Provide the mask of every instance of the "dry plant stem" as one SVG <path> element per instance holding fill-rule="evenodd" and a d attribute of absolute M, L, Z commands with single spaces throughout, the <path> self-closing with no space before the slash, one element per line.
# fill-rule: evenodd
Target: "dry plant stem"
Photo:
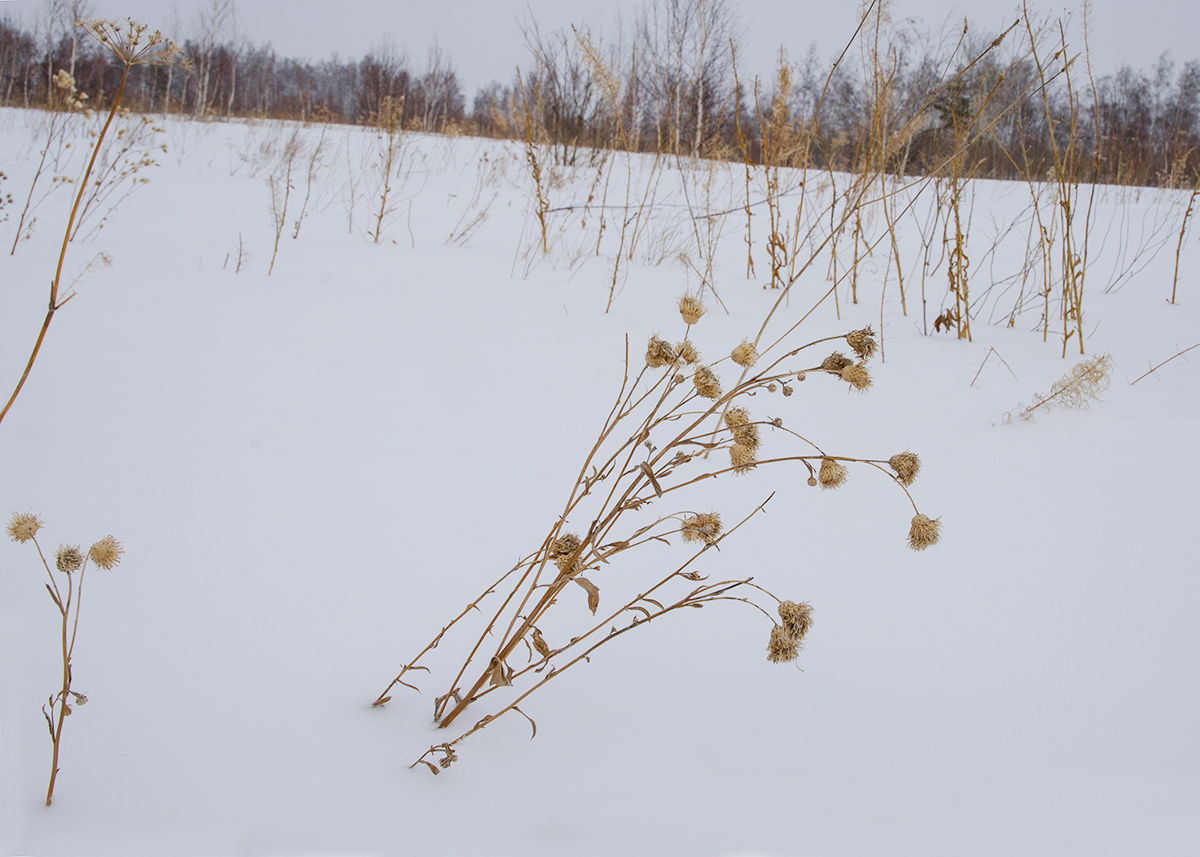
<path fill-rule="evenodd" d="M 1153 367 L 1141 376 L 1130 382 L 1131 386 L 1153 373 L 1166 364 L 1200 346 L 1200 343 L 1197 344 L 1178 352 L 1174 355 L 1161 363 Z"/>
<path fill-rule="evenodd" d="M 1176 301 L 1176 294 L 1181 252 L 1189 219 L 1192 214 L 1196 198 L 1200 190 L 1200 176 L 1198 176 L 1197 181 L 1190 196 L 1182 221 L 1177 245 L 1170 303 L 1174 305 Z"/>
<path fill-rule="evenodd" d="M 58 296 L 64 262 L 75 219 L 92 171 L 107 132 L 115 116 L 125 88 L 131 66 L 127 62 L 123 69 L 121 81 L 106 121 L 94 145 L 90 159 L 70 214 L 55 272 L 50 288 L 48 311 L 24 371 L 14 390 L 0 415 L 0 423 L 8 413 L 24 385 L 35 362 L 55 313 L 70 300 L 73 294 L 59 302 Z"/>

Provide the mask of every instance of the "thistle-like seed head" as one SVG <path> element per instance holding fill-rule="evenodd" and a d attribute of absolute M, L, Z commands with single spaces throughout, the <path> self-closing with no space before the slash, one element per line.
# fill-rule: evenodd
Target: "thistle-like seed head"
<path fill-rule="evenodd" d="M 853 364 L 853 361 L 848 358 L 843 354 L 835 351 L 821 363 L 820 368 L 830 373 L 840 375 L 843 369 Z"/>
<path fill-rule="evenodd" d="M 907 486 L 912 484 L 918 474 L 920 467 L 919 457 L 914 453 L 907 451 L 893 456 L 888 460 L 888 464 L 896 474 L 896 479 L 903 485 Z"/>
<path fill-rule="evenodd" d="M 724 422 L 728 428 L 733 429 L 746 425 L 751 421 L 748 412 L 743 408 L 737 406 L 726 411 L 724 415 Z"/>
<path fill-rule="evenodd" d="M 783 627 L 775 625 L 772 629 L 767 649 L 768 653 L 768 660 L 772 663 L 788 663 L 796 660 L 800 650 L 800 642 Z"/>
<path fill-rule="evenodd" d="M 650 337 L 645 359 L 648 367 L 653 369 L 674 364 L 678 358 L 671 345 L 655 335 Z"/>
<path fill-rule="evenodd" d="M 743 339 L 741 343 L 735 347 L 731 353 L 731 359 L 737 364 L 745 368 L 750 368 L 754 366 L 759 356 L 755 345 L 747 339 Z"/>
<path fill-rule="evenodd" d="M 700 354 L 693 344 L 689 340 L 685 340 L 675 345 L 675 351 L 681 361 L 686 364 L 693 365 L 699 362 L 701 358 Z"/>
<path fill-rule="evenodd" d="M 912 518 L 910 531 L 908 539 L 908 545 L 912 550 L 920 551 L 938 543 L 940 536 L 940 519 L 931 519 L 923 514 L 917 514 Z"/>
<path fill-rule="evenodd" d="M 875 354 L 877 347 L 872 328 L 869 326 L 860 330 L 851 331 L 846 337 L 846 341 L 862 361 L 867 361 Z"/>
<path fill-rule="evenodd" d="M 37 515 L 27 513 L 14 513 L 6 529 L 9 536 L 13 541 L 23 543 L 33 539 L 44 524 Z"/>
<path fill-rule="evenodd" d="M 698 393 L 702 397 L 714 400 L 719 399 L 722 394 L 719 379 L 710 368 L 702 365 L 696 367 L 693 376 L 693 382 Z"/>
<path fill-rule="evenodd" d="M 803 641 L 811 626 L 813 609 L 811 605 L 806 602 L 797 603 L 789 601 L 783 601 L 779 606 L 778 611 L 783 623 L 784 630 L 786 631 L 798 641 Z"/>
<path fill-rule="evenodd" d="M 743 474 L 755 468 L 756 457 L 755 450 L 748 446 L 739 442 L 734 444 L 730 448 L 730 454 L 731 464 L 737 474 Z"/>
<path fill-rule="evenodd" d="M 686 294 L 680 298 L 678 306 L 681 315 L 686 324 L 693 325 L 697 323 L 704 314 L 706 310 L 701 300 L 695 296 L 690 294 Z"/>
<path fill-rule="evenodd" d="M 121 542 L 116 541 L 112 535 L 106 535 L 91 546 L 88 555 L 94 565 L 109 571 L 118 564 L 124 552 Z"/>
<path fill-rule="evenodd" d="M 56 553 L 56 566 L 59 571 L 68 574 L 70 574 L 80 569 L 83 563 L 83 556 L 78 546 L 70 545 L 60 545 Z"/>
<path fill-rule="evenodd" d="M 845 482 L 848 476 L 847 468 L 839 462 L 830 458 L 824 458 L 822 462 L 818 476 L 818 481 L 823 489 L 836 489 Z"/>
<path fill-rule="evenodd" d="M 680 531 L 684 542 L 690 542 L 699 541 L 709 545 L 714 544 L 721 532 L 722 526 L 719 512 L 702 513 L 687 517 L 682 522 Z"/>
<path fill-rule="evenodd" d="M 864 392 L 873 384 L 868 371 L 863 363 L 856 364 L 852 364 L 843 368 L 840 374 L 842 379 L 851 385 L 851 387 L 860 392 Z"/>

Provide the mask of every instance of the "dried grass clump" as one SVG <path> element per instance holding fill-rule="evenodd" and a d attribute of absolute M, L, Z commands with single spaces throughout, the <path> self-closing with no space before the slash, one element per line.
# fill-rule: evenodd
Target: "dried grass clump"
<path fill-rule="evenodd" d="M 859 330 L 852 331 L 845 337 L 848 344 L 861 360 L 866 361 L 872 358 L 876 352 L 877 345 L 872 328 L 869 326 Z"/>
<path fill-rule="evenodd" d="M 839 462 L 831 458 L 823 458 L 818 475 L 818 481 L 823 489 L 831 490 L 839 487 L 847 481 L 848 475 L 847 468 Z"/>
<path fill-rule="evenodd" d="M 710 368 L 701 365 L 696 367 L 693 376 L 693 381 L 696 391 L 701 397 L 713 400 L 719 399 L 722 395 L 722 391 L 719 379 Z"/>
<path fill-rule="evenodd" d="M 705 313 L 706 309 L 701 300 L 696 296 L 689 294 L 685 294 L 679 301 L 678 306 L 680 314 L 687 325 L 695 325 Z"/>
<path fill-rule="evenodd" d="M 857 363 L 844 367 L 840 373 L 842 380 L 846 381 L 852 388 L 860 392 L 865 392 L 872 384 L 872 380 L 867 369 L 863 363 Z"/>
<path fill-rule="evenodd" d="M 670 344 L 656 336 L 652 336 L 649 341 L 645 358 L 648 367 L 654 369 L 674 364 L 678 358 L 677 354 Z"/>
<path fill-rule="evenodd" d="M 731 353 L 731 358 L 736 364 L 745 368 L 750 368 L 754 366 L 758 359 L 759 355 L 754 344 L 747 339 L 743 339 L 741 343 L 735 347 Z"/>
<path fill-rule="evenodd" d="M 684 542 L 701 542 L 707 545 L 714 544 L 722 532 L 722 524 L 719 512 L 695 514 L 684 519 L 679 530 Z"/>
<path fill-rule="evenodd" d="M 888 460 L 888 464 L 896 474 L 896 480 L 906 487 L 912 484 L 920 470 L 920 461 L 918 456 L 911 452 L 907 451 L 893 456 Z"/>
<path fill-rule="evenodd" d="M 912 550 L 921 551 L 938 543 L 940 536 L 940 519 L 931 519 L 925 515 L 919 513 L 912 518 L 908 541 L 908 545 Z"/>

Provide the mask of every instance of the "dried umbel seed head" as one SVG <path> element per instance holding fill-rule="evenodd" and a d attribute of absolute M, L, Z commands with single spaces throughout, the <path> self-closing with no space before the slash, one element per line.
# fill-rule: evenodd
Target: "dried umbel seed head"
<path fill-rule="evenodd" d="M 920 467 L 920 461 L 916 454 L 907 451 L 893 456 L 888 460 L 888 464 L 896 474 L 896 479 L 903 485 L 907 486 L 912 484 L 918 474 Z"/>
<path fill-rule="evenodd" d="M 13 541 L 23 543 L 33 539 L 44 524 L 37 515 L 26 513 L 14 513 L 6 529 L 9 536 Z"/>
<path fill-rule="evenodd" d="M 686 294 L 679 300 L 678 306 L 681 315 L 686 324 L 693 325 L 697 323 L 706 311 L 706 309 L 700 299 L 694 295 Z"/>
<path fill-rule="evenodd" d="M 724 422 L 728 428 L 733 429 L 749 424 L 750 420 L 750 416 L 744 408 L 738 407 L 734 407 L 726 411 L 724 415 Z"/>
<path fill-rule="evenodd" d="M 122 543 L 116 541 L 112 535 L 107 535 L 91 546 L 87 555 L 95 565 L 106 570 L 110 570 L 118 564 L 123 553 Z"/>
<path fill-rule="evenodd" d="M 737 474 L 742 474 L 754 469 L 756 461 L 755 449 L 740 443 L 736 443 L 730 447 L 730 454 L 731 464 Z"/>
<path fill-rule="evenodd" d="M 912 550 L 920 551 L 938 543 L 940 536 L 940 519 L 931 519 L 923 514 L 917 514 L 912 518 L 908 541 L 908 545 Z"/>
<path fill-rule="evenodd" d="M 825 359 L 820 366 L 821 369 L 831 373 L 840 375 L 843 369 L 853 364 L 854 362 L 841 353 L 836 351 Z"/>
<path fill-rule="evenodd" d="M 876 353 L 877 347 L 872 328 L 869 326 L 863 329 L 852 331 L 846 335 L 846 340 L 849 345 L 863 361 L 868 360 Z"/>
<path fill-rule="evenodd" d="M 686 364 L 693 365 L 699 362 L 701 358 L 700 354 L 693 344 L 688 339 L 675 345 L 675 351 L 681 361 Z"/>
<path fill-rule="evenodd" d="M 719 513 L 712 512 L 698 514 L 685 518 L 680 530 L 684 542 L 690 542 L 699 541 L 709 545 L 714 544 L 720 534 L 722 526 Z"/>
<path fill-rule="evenodd" d="M 731 353 L 731 359 L 737 364 L 745 368 L 750 368 L 754 366 L 759 356 L 755 345 L 745 338 L 741 343 L 735 347 Z"/>
<path fill-rule="evenodd" d="M 835 489 L 843 484 L 847 479 L 848 473 L 846 467 L 836 460 L 826 457 L 822 462 L 818 476 L 818 481 L 823 489 Z"/>
<path fill-rule="evenodd" d="M 800 641 L 786 631 L 785 627 L 773 626 L 767 649 L 768 653 L 768 660 L 772 663 L 788 663 L 796 660 L 800 650 Z"/>
<path fill-rule="evenodd" d="M 83 563 L 83 556 L 78 546 L 68 545 L 61 545 L 56 552 L 56 566 L 59 571 L 68 574 L 78 571 L 81 567 Z"/>
<path fill-rule="evenodd" d="M 674 364 L 678 358 L 671 345 L 656 336 L 651 336 L 649 340 L 645 358 L 647 366 L 653 369 Z"/>
<path fill-rule="evenodd" d="M 873 384 L 868 371 L 863 363 L 847 365 L 840 373 L 842 380 L 846 381 L 854 389 L 860 392 L 864 392 Z"/>
<path fill-rule="evenodd" d="M 715 400 L 721 398 L 722 392 L 718 377 L 708 367 L 700 365 L 696 368 L 693 375 L 693 382 L 698 394 L 702 397 Z"/>
<path fill-rule="evenodd" d="M 789 601 L 783 601 L 779 606 L 778 611 L 783 623 L 784 630 L 786 631 L 798 641 L 802 641 L 806 635 L 812 624 L 812 616 L 813 610 L 810 604 L 805 602 L 797 603 Z"/>

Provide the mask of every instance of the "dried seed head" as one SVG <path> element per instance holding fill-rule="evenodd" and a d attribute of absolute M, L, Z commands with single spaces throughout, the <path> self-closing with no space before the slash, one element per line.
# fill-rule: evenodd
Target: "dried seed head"
<path fill-rule="evenodd" d="M 743 474 L 754 469 L 756 460 L 755 449 L 741 443 L 735 443 L 730 448 L 730 454 L 731 464 L 737 474 Z"/>
<path fill-rule="evenodd" d="M 860 392 L 864 392 L 873 384 L 868 371 L 863 363 L 847 365 L 840 373 L 842 379 L 848 383 L 856 390 Z"/>
<path fill-rule="evenodd" d="M 810 476 L 807 480 L 807 485 L 810 487 L 815 487 L 818 485 L 818 481 L 816 477 Z"/>
<path fill-rule="evenodd" d="M 787 385 L 782 385 L 782 392 L 785 397 L 790 397 L 794 391 L 792 387 Z"/>
<path fill-rule="evenodd" d="M 737 406 L 726 411 L 724 415 L 724 422 L 728 428 L 733 429 L 749 424 L 750 420 L 749 413 L 743 408 Z"/>
<path fill-rule="evenodd" d="M 702 397 L 715 400 L 720 398 L 722 394 L 719 379 L 708 367 L 701 365 L 695 369 L 693 376 L 693 382 L 698 393 Z"/>
<path fill-rule="evenodd" d="M 772 393 L 776 392 L 777 388 L 776 383 L 770 383 L 767 387 L 768 391 Z"/>
<path fill-rule="evenodd" d="M 911 485 L 915 479 L 920 469 L 920 461 L 916 454 L 907 451 L 891 457 L 888 461 L 889 466 L 895 471 L 897 481 L 906 486 Z"/>
<path fill-rule="evenodd" d="M 869 326 L 863 329 L 852 331 L 846 335 L 846 340 L 849 345 L 863 361 L 868 360 L 876 353 L 877 347 L 872 328 Z"/>
<path fill-rule="evenodd" d="M 853 361 L 848 358 L 843 354 L 835 351 L 821 363 L 820 368 L 831 373 L 840 375 L 843 369 L 853 364 Z"/>
<path fill-rule="evenodd" d="M 106 570 L 110 570 L 118 564 L 123 553 L 122 543 L 116 541 L 112 535 L 107 535 L 92 545 L 87 555 L 95 565 Z"/>
<path fill-rule="evenodd" d="M 736 443 L 745 447 L 752 452 L 756 452 L 760 445 L 760 437 L 757 423 L 738 427 L 732 431 Z"/>
<path fill-rule="evenodd" d="M 579 548 L 581 544 L 580 537 L 572 533 L 567 533 L 560 536 L 551 546 L 551 556 L 555 558 L 568 557 L 574 554 Z"/>
<path fill-rule="evenodd" d="M 689 294 L 685 294 L 679 301 L 678 307 L 681 315 L 686 324 L 693 325 L 697 323 L 706 311 L 706 309 L 699 298 Z"/>
<path fill-rule="evenodd" d="M 68 545 L 60 545 L 56 553 L 56 566 L 59 571 L 68 574 L 70 574 L 80 569 L 83 563 L 83 556 L 78 546 Z"/>
<path fill-rule="evenodd" d="M 26 513 L 14 513 L 6 529 L 9 536 L 13 541 L 23 543 L 34 538 L 41 527 L 43 523 L 37 515 Z"/>
<path fill-rule="evenodd" d="M 908 545 L 912 550 L 920 551 L 938 543 L 940 536 L 940 519 L 931 519 L 923 514 L 917 514 L 912 518 L 910 531 L 908 539 Z"/>
<path fill-rule="evenodd" d="M 675 351 L 681 361 L 689 365 L 693 365 L 699 362 L 700 358 L 700 354 L 693 344 L 688 339 L 675 345 Z"/>
<path fill-rule="evenodd" d="M 836 489 L 846 481 L 848 474 L 846 467 L 839 462 L 829 458 L 824 458 L 819 471 L 818 479 L 823 489 Z"/>
<path fill-rule="evenodd" d="M 767 649 L 768 653 L 768 660 L 772 663 L 786 663 L 796 661 L 800 648 L 800 641 L 786 631 L 785 627 L 773 626 Z"/>
<path fill-rule="evenodd" d="M 748 339 L 744 339 L 741 343 L 735 347 L 731 353 L 731 359 L 737 364 L 745 368 L 750 368 L 754 366 L 759 356 L 755 346 Z"/>
<path fill-rule="evenodd" d="M 799 642 L 803 640 L 812 624 L 812 616 L 813 610 L 810 604 L 805 602 L 797 603 L 789 601 L 783 601 L 779 606 L 778 611 L 783 623 L 784 629 Z"/>
<path fill-rule="evenodd" d="M 650 337 L 645 358 L 647 366 L 653 369 L 674 364 L 678 358 L 674 350 L 670 344 L 662 340 L 655 335 Z"/>
<path fill-rule="evenodd" d="M 700 541 L 711 545 L 716 541 L 721 532 L 722 525 L 718 512 L 696 514 L 686 518 L 682 522 L 680 531 L 684 542 Z"/>

